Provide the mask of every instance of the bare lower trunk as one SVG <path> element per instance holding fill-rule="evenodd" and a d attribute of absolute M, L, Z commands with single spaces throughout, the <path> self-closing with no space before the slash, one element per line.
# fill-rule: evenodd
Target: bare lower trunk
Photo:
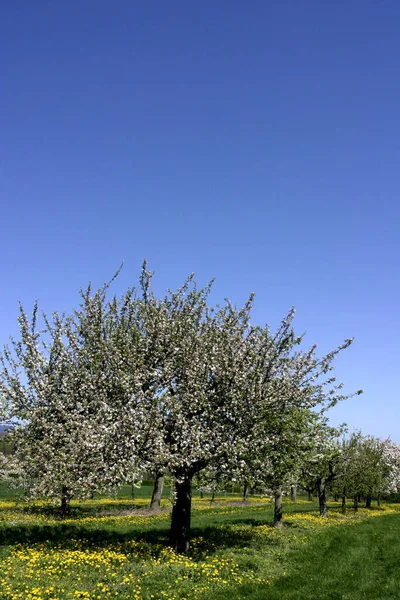
<path fill-rule="evenodd" d="M 247 482 L 245 482 L 243 492 L 243 502 L 247 502 L 248 498 L 248 486 Z"/>
<path fill-rule="evenodd" d="M 175 481 L 173 476 L 171 474 L 170 481 L 170 501 L 173 506 L 175 499 Z"/>
<path fill-rule="evenodd" d="M 345 493 L 342 497 L 342 502 L 341 509 L 342 507 L 341 513 L 345 515 L 347 510 L 346 500 L 346 496 Z"/>
<path fill-rule="evenodd" d="M 291 500 L 292 502 L 296 502 L 297 500 L 297 489 L 296 485 L 292 485 L 291 488 Z"/>
<path fill-rule="evenodd" d="M 358 510 L 358 495 L 355 495 L 354 498 L 354 511 L 357 512 Z"/>
<path fill-rule="evenodd" d="M 372 499 L 371 495 L 367 495 L 366 498 L 366 502 L 365 507 L 367 508 L 371 508 L 371 505 Z"/>
<path fill-rule="evenodd" d="M 382 494 L 378 493 L 377 500 L 377 506 L 380 507 L 381 503 L 381 495 Z"/>
<path fill-rule="evenodd" d="M 312 492 L 310 491 L 308 491 L 308 500 L 312 502 L 313 500 Z"/>
<path fill-rule="evenodd" d="M 327 503 L 326 496 L 326 485 L 324 480 L 321 480 L 318 485 L 318 492 L 319 506 L 320 516 L 325 517 L 329 516 L 328 515 Z"/>
<path fill-rule="evenodd" d="M 274 491 L 274 526 L 282 529 L 283 521 L 282 497 L 282 489 L 283 488 L 279 487 Z"/>
<path fill-rule="evenodd" d="M 215 500 L 215 493 L 213 490 L 212 495 L 210 502 L 214 502 Z"/>
<path fill-rule="evenodd" d="M 161 504 L 161 500 L 163 491 L 164 483 L 164 476 L 161 472 L 156 474 L 151 501 L 150 508 L 151 511 L 155 511 L 160 510 Z"/>
<path fill-rule="evenodd" d="M 68 515 L 70 511 L 70 501 L 72 496 L 70 492 L 67 487 L 62 487 L 61 498 L 61 513 L 64 517 Z"/>
<path fill-rule="evenodd" d="M 192 475 L 185 473 L 177 473 L 175 485 L 175 500 L 172 512 L 170 535 L 170 545 L 179 553 L 185 553 L 189 551 L 190 537 L 191 507 L 191 499 Z"/>

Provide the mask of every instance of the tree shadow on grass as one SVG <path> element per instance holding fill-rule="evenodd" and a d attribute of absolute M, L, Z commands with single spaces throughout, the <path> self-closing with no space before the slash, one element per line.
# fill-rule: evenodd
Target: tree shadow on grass
<path fill-rule="evenodd" d="M 135 511 L 140 512 L 144 512 L 148 511 L 148 505 L 133 501 L 128 501 L 117 504 L 113 502 L 103 502 L 97 505 L 89 502 L 70 506 L 68 514 L 68 518 L 75 518 L 77 519 L 90 516 L 118 516 L 122 514 L 131 514 Z M 19 513 L 44 516 L 62 520 L 61 507 L 50 504 L 41 505 L 16 503 L 15 508 Z M 9 507 L 0 507 L 0 513 L 10 511 Z"/>
<path fill-rule="evenodd" d="M 99 526 L 92 528 L 78 523 L 65 522 L 61 521 L 49 524 L 19 523 L 3 523 L 0 527 L 0 545 L 4 546 L 18 544 L 32 544 L 43 543 L 70 547 L 78 540 L 89 546 L 105 548 L 125 544 L 132 541 L 157 548 L 168 546 L 169 530 L 169 524 L 160 523 L 158 527 L 146 528 L 137 528 L 126 526 L 113 529 Z M 193 527 L 191 533 L 194 549 L 191 554 L 199 561 L 205 554 L 210 555 L 222 549 L 233 548 L 243 548 L 249 545 L 254 539 L 254 527 L 261 525 L 266 525 L 265 521 L 254 520 L 249 518 L 229 524 Z M 272 538 L 267 541 L 272 546 L 279 542 Z"/>
<path fill-rule="evenodd" d="M 131 540 L 159 544 L 167 541 L 169 529 L 163 528 L 141 531 L 133 529 L 128 530 L 125 527 L 122 531 L 99 527 L 93 528 L 89 528 L 82 525 L 71 523 L 63 523 L 61 520 L 59 523 L 49 524 L 29 524 L 9 523 L 0 527 L 0 545 L 24 544 L 47 543 L 63 544 L 68 545 L 71 540 L 83 540 L 89 544 L 100 546 L 108 546 L 123 543 Z"/>

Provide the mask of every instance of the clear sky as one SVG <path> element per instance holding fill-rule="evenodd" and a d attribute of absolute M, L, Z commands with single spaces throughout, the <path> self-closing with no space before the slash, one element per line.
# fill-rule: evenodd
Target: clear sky
<path fill-rule="evenodd" d="M 349 391 L 364 387 L 364 395 L 343 403 L 332 412 L 332 421 L 400 442 L 399 385 L 400 76 L 400 3 L 395 0 L 280 1 L 256 0 L 246 3 L 233 0 L 151 2 L 87 0 L 2 0 L 0 10 L 0 175 L 1 233 L 0 343 L 16 332 L 17 300 L 29 307 L 37 297 L 45 311 L 69 309 L 78 301 L 78 289 L 90 280 L 99 286 L 125 261 L 116 292 L 136 281 L 144 256 L 156 273 L 156 290 L 178 286 L 192 270 L 201 284 L 216 276 L 215 298 L 242 302 L 250 291 L 256 291 L 255 322 L 276 324 L 292 305 L 297 306 L 297 330 L 307 332 L 306 341 L 318 343 L 322 353 L 354 335 L 355 343 L 338 361 L 337 372 Z"/>

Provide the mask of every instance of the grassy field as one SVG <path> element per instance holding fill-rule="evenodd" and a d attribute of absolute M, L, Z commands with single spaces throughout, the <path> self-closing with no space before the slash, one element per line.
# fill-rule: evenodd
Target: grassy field
<path fill-rule="evenodd" d="M 73 502 L 70 518 L 62 520 L 52 508 L 40 502 L 33 506 L 17 505 L 10 499 L 0 500 L 0 598 L 10 600 L 101 599 L 162 599 L 166 600 L 235 599 L 360 600 L 400 599 L 400 506 L 388 505 L 379 510 L 364 510 L 342 517 L 338 505 L 330 504 L 330 517 L 324 520 L 318 517 L 315 504 L 304 501 L 295 503 L 285 502 L 285 528 L 280 531 L 270 526 L 273 506 L 265 500 L 254 498 L 246 505 L 227 497 L 220 497 L 212 504 L 209 498 L 195 498 L 193 516 L 193 549 L 189 556 L 177 556 L 167 546 L 170 503 L 166 497 L 163 511 L 151 516 L 147 510 L 149 489 L 135 490 L 135 500 L 129 498 L 130 490 L 128 486 L 117 499 L 102 498 L 83 503 Z"/>

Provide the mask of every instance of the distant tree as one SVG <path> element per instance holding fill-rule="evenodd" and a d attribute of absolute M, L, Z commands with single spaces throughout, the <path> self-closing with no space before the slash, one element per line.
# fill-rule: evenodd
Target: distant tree
<path fill-rule="evenodd" d="M 330 427 L 326 419 L 321 419 L 314 430 L 314 437 L 312 447 L 309 452 L 304 458 L 301 475 L 301 485 L 309 490 L 313 489 L 317 492 L 320 516 L 324 517 L 328 516 L 327 497 L 328 490 L 340 475 L 338 467 L 338 460 L 341 450 L 339 440 L 343 433 L 343 427 L 337 428 Z"/>
<path fill-rule="evenodd" d="M 333 485 L 332 491 L 342 497 L 342 512 L 346 513 L 346 499 L 351 496 L 354 500 L 354 506 L 357 511 L 360 498 L 365 498 L 366 508 L 371 506 L 372 499 L 380 499 L 381 495 L 391 489 L 396 489 L 400 464 L 399 460 L 400 456 L 396 445 L 389 440 L 383 441 L 370 435 L 364 435 L 360 432 L 356 432 L 343 440 L 340 449 L 340 453 L 337 460 L 336 468 L 339 475 Z"/>
<path fill-rule="evenodd" d="M 382 481 L 378 491 L 377 498 L 379 503 L 382 495 L 399 494 L 400 492 L 400 446 L 389 439 L 383 441 L 383 460 L 384 464 L 387 469 L 386 474 L 386 480 Z"/>
<path fill-rule="evenodd" d="M 291 310 L 282 322 L 276 334 L 272 335 L 268 327 L 253 330 L 251 367 L 247 372 L 243 385 L 250 408 L 243 421 L 244 436 L 247 440 L 240 462 L 257 486 L 274 490 L 275 505 L 274 520 L 276 526 L 282 526 L 282 495 L 284 488 L 289 489 L 298 475 L 306 456 L 317 456 L 321 442 L 321 430 L 328 431 L 323 415 L 327 409 L 355 394 L 342 394 L 343 384 L 338 384 L 332 374 L 334 361 L 338 354 L 352 343 L 351 338 L 321 358 L 317 357 L 315 345 L 305 351 L 299 348 L 304 336 L 297 336 L 292 328 L 295 310 Z M 323 490 L 327 475 L 320 481 L 321 501 L 326 507 Z"/>

